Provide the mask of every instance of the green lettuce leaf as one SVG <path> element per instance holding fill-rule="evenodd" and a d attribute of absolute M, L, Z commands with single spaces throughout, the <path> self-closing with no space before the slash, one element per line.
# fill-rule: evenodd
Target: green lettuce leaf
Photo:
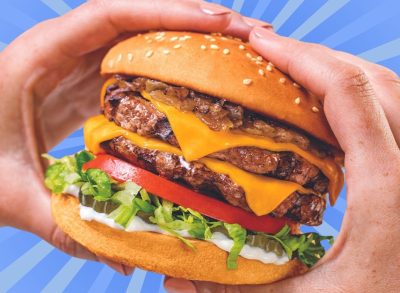
<path fill-rule="evenodd" d="M 247 232 L 246 229 L 242 228 L 240 225 L 236 224 L 232 224 L 224 223 L 224 226 L 228 232 L 228 233 L 230 237 L 234 242 L 233 246 L 228 256 L 227 263 L 228 270 L 229 269 L 236 269 L 237 267 L 237 259 L 240 253 L 240 252 L 245 244 Z"/>

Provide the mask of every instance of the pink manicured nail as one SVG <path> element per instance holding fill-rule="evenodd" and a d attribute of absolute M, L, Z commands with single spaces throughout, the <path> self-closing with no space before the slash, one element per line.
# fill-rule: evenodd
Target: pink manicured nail
<path fill-rule="evenodd" d="M 242 19 L 243 17 L 244 22 L 248 24 L 249 26 L 254 27 L 261 27 L 266 29 L 273 30 L 273 26 L 271 24 L 255 19 L 243 16 Z"/>
<path fill-rule="evenodd" d="M 166 290 L 170 293 L 196 293 L 196 288 L 192 282 L 188 280 L 182 279 L 171 278 L 171 279 L 166 280 L 164 285 Z"/>
<path fill-rule="evenodd" d="M 230 14 L 231 12 L 230 10 L 222 6 L 216 4 L 210 3 L 204 2 L 206 3 L 201 3 L 200 7 L 203 12 L 210 15 L 219 15 Z"/>
<path fill-rule="evenodd" d="M 253 28 L 253 32 L 254 34 L 257 38 L 268 39 L 274 36 L 275 35 L 272 30 L 257 26 Z"/>

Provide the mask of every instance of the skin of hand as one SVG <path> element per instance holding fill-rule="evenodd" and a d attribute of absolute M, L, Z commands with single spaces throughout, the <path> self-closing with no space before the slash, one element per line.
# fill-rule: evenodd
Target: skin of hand
<path fill-rule="evenodd" d="M 34 233 L 58 248 L 74 256 L 105 262 L 121 273 L 129 274 L 133 269 L 97 257 L 75 242 L 60 230 L 51 218 L 50 195 L 43 185 L 43 164 L 39 155 L 48 151 L 63 138 L 81 125 L 85 119 L 99 112 L 99 91 L 104 80 L 99 74 L 99 66 L 104 55 L 109 48 L 118 41 L 139 32 L 159 29 L 216 32 L 222 32 L 246 39 L 255 23 L 245 22 L 239 15 L 221 6 L 200 1 L 158 0 L 134 0 L 98 1 L 87 2 L 64 16 L 41 23 L 20 36 L 0 54 L 0 88 L 2 105 L 0 109 L 0 132 L 2 136 L 0 143 L 0 225 L 8 225 Z"/>
<path fill-rule="evenodd" d="M 325 256 L 306 274 L 268 285 L 250 286 L 230 286 L 168 278 L 164 281 L 168 292 L 284 292 L 397 292 L 400 285 L 399 271 L 400 267 L 400 148 L 400 79 L 396 74 L 381 66 L 367 62 L 349 54 L 335 51 L 317 44 L 309 44 L 279 36 L 263 28 L 255 27 L 250 34 L 250 43 L 257 51 L 282 71 L 288 73 L 297 82 L 313 93 L 323 98 L 326 117 L 345 154 L 345 161 L 347 189 L 347 206 L 341 230 L 335 243 Z"/>

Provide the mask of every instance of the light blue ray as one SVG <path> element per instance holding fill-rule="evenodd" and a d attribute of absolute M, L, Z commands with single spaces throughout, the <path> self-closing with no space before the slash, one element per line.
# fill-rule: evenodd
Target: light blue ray
<path fill-rule="evenodd" d="M 238 12 L 240 12 L 244 4 L 244 0 L 235 0 L 232 5 L 232 9 Z"/>
<path fill-rule="evenodd" d="M 341 197 L 338 197 L 334 206 L 332 207 L 337 210 L 341 213 L 343 214 L 345 211 L 347 205 L 346 204 L 346 200 Z"/>
<path fill-rule="evenodd" d="M 66 13 L 72 9 L 63 1 L 61 0 L 39 0 L 46 5 L 51 9 L 60 15 L 62 15 Z"/>
<path fill-rule="evenodd" d="M 400 38 L 399 38 L 397 39 L 396 39 L 364 52 L 358 55 L 360 57 L 368 60 L 372 62 L 379 62 L 398 56 L 400 56 Z"/>
<path fill-rule="evenodd" d="M 321 43 L 332 48 L 336 47 L 360 34 L 369 30 L 377 25 L 382 22 L 399 13 L 397 9 L 388 9 L 388 5 L 380 5 L 377 9 L 373 10 L 366 14 L 360 17 L 355 19 L 355 20 L 336 32 L 325 39 Z"/>
<path fill-rule="evenodd" d="M 300 6 L 304 1 L 305 0 L 289 0 L 272 22 L 275 31 L 279 31 L 278 30 L 286 21 Z"/>
<path fill-rule="evenodd" d="M 31 17 L 20 10 L 11 5 L 7 4 L 2 4 L 2 8 L 0 12 L 0 15 L 1 19 L 19 28 L 24 31 L 35 25 L 38 22 L 32 18 Z"/>
<path fill-rule="evenodd" d="M 53 278 L 46 286 L 41 292 L 43 293 L 47 293 L 62 292 L 68 285 L 75 276 L 79 271 L 86 261 L 81 259 L 73 258 L 71 258 L 63 267 Z"/>
<path fill-rule="evenodd" d="M 322 6 L 307 20 L 290 35 L 291 38 L 301 39 L 328 18 L 345 5 L 351 0 L 336 0 L 334 1 L 328 1 Z"/>
<path fill-rule="evenodd" d="M 0 51 L 2 51 L 7 45 L 7 44 L 0 41 Z"/>
<path fill-rule="evenodd" d="M 321 235 L 328 236 L 333 236 L 336 238 L 337 234 L 338 236 L 338 231 L 325 221 L 323 221 L 323 223 L 319 226 L 312 227 Z"/>
<path fill-rule="evenodd" d="M 139 269 L 135 269 L 135 271 L 133 275 L 126 291 L 126 292 L 133 293 L 140 293 L 146 276 L 146 271 Z"/>
<path fill-rule="evenodd" d="M 30 271 L 34 267 L 45 257 L 53 250 L 53 247 L 44 241 L 41 241 L 38 243 L 16 260 L 6 268 L 0 272 L 1 288 L 5 292 L 9 290 L 12 287 Z"/>
<path fill-rule="evenodd" d="M 256 6 L 251 15 L 251 17 L 259 19 L 262 17 L 265 11 L 271 2 L 273 0 L 259 0 Z"/>
<path fill-rule="evenodd" d="M 88 291 L 88 293 L 94 293 L 105 292 L 113 278 L 116 272 L 107 266 L 105 264 L 102 270 L 101 270 L 96 279 L 93 283 L 91 287 Z"/>

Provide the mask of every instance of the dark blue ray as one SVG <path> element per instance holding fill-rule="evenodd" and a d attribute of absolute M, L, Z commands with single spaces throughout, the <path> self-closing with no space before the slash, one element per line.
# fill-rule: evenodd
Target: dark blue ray
<path fill-rule="evenodd" d="M 3 3 L 2 5 L 2 9 L 0 11 L 0 18 L 5 21 L 9 23 L 14 25 L 24 31 L 30 28 L 38 22 L 30 16 L 29 12 L 27 13 L 17 8 L 13 5 L 11 5 L 7 3 Z"/>
<path fill-rule="evenodd" d="M 62 150 L 56 151 L 50 151 L 49 154 L 57 158 L 61 158 L 61 157 L 74 154 L 83 149 L 82 146 L 78 146 L 74 147 L 68 148 Z"/>
<path fill-rule="evenodd" d="M 292 15 L 280 28 L 277 32 L 282 35 L 287 36 L 289 35 L 307 19 L 320 7 L 324 4 L 325 4 L 327 0 L 315 0 L 311 1 L 304 1 L 303 3 Z"/>
<path fill-rule="evenodd" d="M 105 292 L 109 293 L 122 292 L 126 292 L 126 290 L 129 284 L 131 277 L 132 276 L 124 276 L 118 273 L 116 273 L 113 278 L 111 282 L 107 288 L 104 289 L 106 289 Z"/>
<path fill-rule="evenodd" d="M 271 23 L 275 18 L 276 16 L 286 4 L 287 2 L 287 0 L 282 0 L 280 1 L 272 1 L 266 9 L 261 18 L 266 21 Z"/>
<path fill-rule="evenodd" d="M 102 264 L 91 261 L 87 261 L 84 266 L 83 266 L 75 277 L 74 277 L 65 290 L 64 293 L 88 292 L 96 278 L 103 266 Z"/>
<path fill-rule="evenodd" d="M 342 223 L 344 210 L 343 212 L 333 208 L 329 207 L 328 206 L 324 214 L 324 218 L 326 222 L 334 228 L 339 231 Z"/>
<path fill-rule="evenodd" d="M 80 5 L 86 2 L 85 0 L 64 0 L 65 4 L 66 3 L 72 8 L 78 7 Z"/>
<path fill-rule="evenodd" d="M 243 15 L 250 17 L 254 10 L 256 6 L 255 5 L 257 1 L 253 0 L 254 1 L 245 1 L 240 12 Z M 263 0 L 258 0 L 261 1 L 265 1 Z"/>
<path fill-rule="evenodd" d="M 232 8 L 234 0 L 222 0 L 221 3 L 223 5 L 227 7 Z"/>
<path fill-rule="evenodd" d="M 55 249 L 50 253 L 41 261 L 24 277 L 8 292 L 16 293 L 21 292 L 29 288 L 30 292 L 40 292 L 46 285 L 57 273 L 64 265 L 68 261 L 70 257 L 64 253 L 63 253 Z"/>
<path fill-rule="evenodd" d="M 82 141 L 83 139 L 83 128 L 81 128 L 79 129 L 74 132 L 69 136 L 70 138 L 75 137 L 82 137 Z"/>
<path fill-rule="evenodd" d="M 158 292 L 162 284 L 161 282 L 163 277 L 162 276 L 162 275 L 151 272 L 147 272 L 145 280 L 143 284 L 141 293 Z"/>
<path fill-rule="evenodd" d="M 46 5 L 39 1 L 14 0 L 13 0 L 12 5 L 26 14 L 30 16 L 38 22 L 51 18 L 57 17 L 58 15 Z"/>
<path fill-rule="evenodd" d="M 41 240 L 38 237 L 32 234 L 28 233 L 19 233 L 9 238 L 5 241 L 0 243 L 0 272 L 8 266 Z"/>
<path fill-rule="evenodd" d="M 335 49 L 344 51 L 349 52 L 353 54 L 359 54 L 373 48 L 395 39 L 399 37 L 399 30 L 395 29 L 388 29 L 391 28 L 395 28 L 400 27 L 400 12 L 399 15 L 390 18 L 380 24 L 369 30 L 346 42 L 336 47 Z"/>
<path fill-rule="evenodd" d="M 0 243 L 4 241 L 6 241 L 12 237 L 19 233 L 24 233 L 19 230 L 14 228 L 8 227 L 1 227 L 0 230 Z"/>
<path fill-rule="evenodd" d="M 370 0 L 364 0 L 360 6 L 360 1 L 350 1 L 344 6 L 306 35 L 302 39 L 303 41 L 312 42 L 319 42 L 325 39 L 329 35 L 334 33 L 350 22 L 354 20 L 354 18 L 361 16 L 373 9 L 380 4 L 380 1 Z"/>
<path fill-rule="evenodd" d="M 394 71 L 399 75 L 400 75 L 400 54 L 399 56 L 388 59 L 378 63 L 389 68 Z"/>
<path fill-rule="evenodd" d="M 5 20 L 0 19 L 0 41 L 7 44 L 12 42 L 16 37 L 20 35 L 23 31 L 19 28 L 9 23 L 4 21 Z"/>

